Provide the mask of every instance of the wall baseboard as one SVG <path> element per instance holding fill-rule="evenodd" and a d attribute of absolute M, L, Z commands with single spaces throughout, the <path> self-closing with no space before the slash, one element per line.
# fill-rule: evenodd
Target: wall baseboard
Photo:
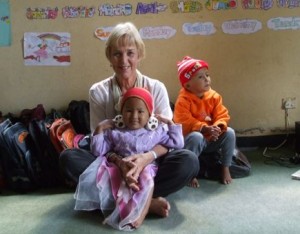
<path fill-rule="evenodd" d="M 287 143 L 285 143 L 294 149 L 295 147 L 295 134 L 290 134 L 287 138 L 287 134 L 280 134 L 278 135 L 267 135 L 261 136 L 241 137 L 237 137 L 237 146 L 241 148 L 247 148 L 266 147 L 275 147 L 279 145 L 286 139 L 287 139 Z"/>

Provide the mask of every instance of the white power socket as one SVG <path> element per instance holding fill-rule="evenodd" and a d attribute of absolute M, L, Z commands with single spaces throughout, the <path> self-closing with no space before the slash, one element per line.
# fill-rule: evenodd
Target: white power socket
<path fill-rule="evenodd" d="M 295 109 L 296 107 L 296 98 L 294 97 L 288 97 L 286 98 L 282 98 L 282 109 Z"/>

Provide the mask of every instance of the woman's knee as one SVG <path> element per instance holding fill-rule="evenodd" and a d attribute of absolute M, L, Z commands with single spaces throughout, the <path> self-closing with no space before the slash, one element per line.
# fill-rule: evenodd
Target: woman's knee
<path fill-rule="evenodd" d="M 181 169 L 179 170 L 183 173 L 181 174 L 197 174 L 199 170 L 199 165 L 198 156 L 193 152 L 189 150 L 185 149 L 181 150 L 182 157 L 180 157 L 180 165 Z"/>

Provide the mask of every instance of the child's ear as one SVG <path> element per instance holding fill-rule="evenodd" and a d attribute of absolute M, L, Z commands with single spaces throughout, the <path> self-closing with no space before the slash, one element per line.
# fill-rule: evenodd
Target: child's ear
<path fill-rule="evenodd" d="M 187 83 L 185 85 L 184 83 L 184 88 L 188 90 L 190 90 L 190 85 L 191 84 Z"/>

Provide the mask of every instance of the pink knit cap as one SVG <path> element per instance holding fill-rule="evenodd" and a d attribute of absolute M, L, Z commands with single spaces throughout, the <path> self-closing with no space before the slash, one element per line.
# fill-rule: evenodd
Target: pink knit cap
<path fill-rule="evenodd" d="M 122 110 L 124 105 L 127 99 L 132 98 L 130 97 L 135 97 L 141 99 L 145 104 L 150 115 L 152 114 L 153 108 L 153 99 L 151 94 L 147 89 L 138 87 L 134 87 L 134 88 L 129 89 L 124 95 L 122 98 L 121 105 L 121 112 Z"/>
<path fill-rule="evenodd" d="M 181 61 L 177 63 L 179 80 L 180 80 L 182 86 L 184 86 L 185 83 L 189 81 L 196 72 L 202 68 L 206 67 L 208 70 L 208 63 L 202 60 L 194 59 L 188 56 L 185 56 L 182 61 Z"/>

